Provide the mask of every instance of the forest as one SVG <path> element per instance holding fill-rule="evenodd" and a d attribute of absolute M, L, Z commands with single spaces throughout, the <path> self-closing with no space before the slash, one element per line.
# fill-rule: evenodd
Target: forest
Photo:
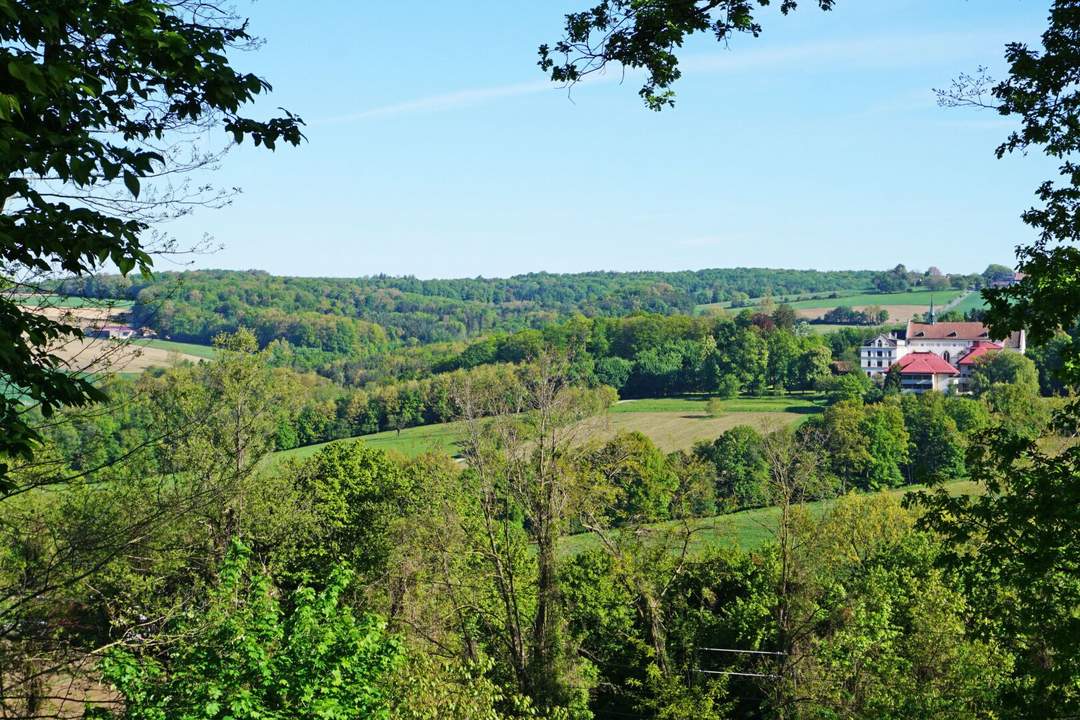
<path fill-rule="evenodd" d="M 505 279 L 303 278 L 248 271 L 161 272 L 154 262 L 186 252 L 162 228 L 193 210 L 224 208 L 236 192 L 188 180 L 216 171 L 237 144 L 259 153 L 305 147 L 305 121 L 282 107 L 257 116 L 271 83 L 232 64 L 262 43 L 232 10 L 201 2 L 0 1 L 0 187 L 0 707 L 0 717 L 112 720 L 619 720 L 864 720 L 1080 718 L 1080 255 L 1076 250 L 1080 176 L 1070 159 L 1080 148 L 1080 13 L 1070 0 L 1054 0 L 1039 45 L 1009 44 L 1001 80 L 965 75 L 939 96 L 945 106 L 985 105 L 1018 124 L 996 153 L 1045 153 L 1058 170 L 1023 217 L 1037 237 L 1018 247 L 1014 268 L 991 263 L 982 274 L 944 274 L 938 268 L 835 271 L 753 269 L 525 275 Z M 762 1 L 593 0 L 599 4 L 566 15 L 561 39 L 538 47 L 540 71 L 565 89 L 609 65 L 632 69 L 645 107 L 659 112 L 673 105 L 683 43 L 693 34 L 722 43 L 760 35 Z M 1007 349 L 982 340 L 962 374 L 941 356 L 924 375 L 947 375 L 943 391 L 906 385 L 900 362 L 871 377 L 860 368 L 859 348 L 884 331 L 885 314 L 845 309 L 843 296 L 916 292 L 980 292 L 964 312 L 991 341 L 1023 332 L 1027 342 Z M 156 338 L 90 338 L 78 314 L 87 299 L 126 301 L 133 324 L 202 351 L 136 372 L 86 371 L 60 349 L 101 339 L 115 349 Z M 797 312 L 807 295 L 823 300 L 841 326 L 812 328 Z M 441 445 L 409 448 L 397 440 L 420 428 L 443 432 Z M 833 0 L 778 4 L 785 14 L 832 9 Z M 220 152 L 199 143 L 228 137 Z"/>
<path fill-rule="evenodd" d="M 698 304 L 729 303 L 737 307 L 763 297 L 816 296 L 879 289 L 888 293 L 919 287 L 979 287 L 993 277 L 994 265 L 982 274 L 943 276 L 938 270 L 916 273 L 900 266 L 889 271 L 831 271 L 742 268 L 682 272 L 586 273 L 567 275 L 539 273 L 501 279 L 419 280 L 415 278 L 378 276 L 353 279 L 278 277 L 262 272 L 213 271 L 161 272 L 149 279 L 111 275 L 72 279 L 48 286 L 68 296 L 134 300 L 133 321 L 175 339 L 209 344 L 216 333 L 233 331 L 242 325 L 254 330 L 262 343 L 285 338 L 293 345 L 330 352 L 371 353 L 391 342 L 438 342 L 462 340 L 495 331 L 509 331 L 541 326 L 577 313 L 588 317 L 628 315 L 637 312 L 689 314 Z"/>

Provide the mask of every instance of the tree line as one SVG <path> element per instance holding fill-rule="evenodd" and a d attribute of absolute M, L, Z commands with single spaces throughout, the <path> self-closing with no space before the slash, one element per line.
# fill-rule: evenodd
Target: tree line
<path fill-rule="evenodd" d="M 420 280 L 409 277 L 373 276 L 353 279 L 277 277 L 264 272 L 215 270 L 159 273 L 145 278 L 110 275 L 66 279 L 51 288 L 64 295 L 131 300 L 133 321 L 174 339 L 209 344 L 215 335 L 245 326 L 256 331 L 264 345 L 274 339 L 285 339 L 294 345 L 338 353 L 371 351 L 387 340 L 427 343 L 462 340 L 493 332 L 537 327 L 577 313 L 591 317 L 628 315 L 633 313 L 690 314 L 696 305 L 727 302 L 737 306 L 754 298 L 833 294 L 871 290 L 879 274 L 872 271 L 826 271 L 740 268 L 662 273 L 656 272 L 555 274 L 537 273 L 503 279 Z M 955 276 L 960 287 L 967 287 L 971 277 Z"/>

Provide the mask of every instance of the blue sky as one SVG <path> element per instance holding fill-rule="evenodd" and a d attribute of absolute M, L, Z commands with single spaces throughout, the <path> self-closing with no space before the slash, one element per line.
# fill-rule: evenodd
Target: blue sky
<path fill-rule="evenodd" d="M 1018 218 L 1050 168 L 1042 157 L 995 159 L 993 150 L 1012 126 L 997 115 L 937 107 L 931 90 L 982 64 L 1001 74 L 1004 42 L 1037 40 L 1049 3 L 1035 0 L 839 0 L 835 11 L 822 13 L 808 3 L 789 17 L 767 9 L 761 38 L 738 37 L 726 48 L 703 37 L 686 46 L 676 108 L 656 114 L 644 108 L 637 95 L 640 78 L 614 72 L 566 92 L 547 84 L 535 64 L 537 44 L 557 40 L 563 11 L 585 7 L 589 0 L 473 0 L 423 3 L 267 0 L 241 7 L 266 45 L 236 62 L 270 80 L 276 91 L 258 108 L 266 113 L 282 105 L 306 119 L 308 143 L 271 153 L 238 147 L 211 178 L 217 184 L 244 188 L 229 208 L 200 212 L 169 227 L 183 245 L 209 232 L 225 249 L 196 259 L 195 267 L 256 268 L 279 274 L 346 277 L 382 273 L 426 277 L 499 276 L 541 270 L 556 272 L 754 266 L 832 269 L 938 266 L 946 271 L 978 271 L 989 262 L 1011 262 L 1015 246 L 1033 237 Z"/>

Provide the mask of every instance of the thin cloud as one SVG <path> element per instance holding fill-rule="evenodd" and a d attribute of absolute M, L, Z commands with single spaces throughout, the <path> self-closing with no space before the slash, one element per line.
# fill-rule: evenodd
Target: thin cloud
<path fill-rule="evenodd" d="M 355 113 L 328 118 L 321 122 L 328 124 L 343 124 L 375 118 L 448 110 L 475 105 L 492 100 L 536 94 L 555 88 L 550 81 L 543 80 L 530 82 L 469 89 L 434 95 L 377 107 Z"/>
<path fill-rule="evenodd" d="M 788 47 L 759 49 L 753 48 L 688 56 L 679 63 L 685 75 L 696 74 L 728 73 L 769 67 L 800 68 L 847 62 L 861 69 L 920 65 L 941 60 L 976 55 L 989 59 L 999 57 L 1002 45 L 1011 37 L 1001 32 L 945 32 L 911 36 L 885 36 L 833 42 L 810 43 Z M 567 91 L 547 80 L 466 89 L 427 96 L 323 119 L 319 124 L 338 125 L 388 117 L 453 110 L 507 98 L 532 95 L 554 90 Z M 583 84 L 619 82 L 642 76 L 640 70 L 623 70 L 613 67 L 610 72 L 590 75 Z"/>

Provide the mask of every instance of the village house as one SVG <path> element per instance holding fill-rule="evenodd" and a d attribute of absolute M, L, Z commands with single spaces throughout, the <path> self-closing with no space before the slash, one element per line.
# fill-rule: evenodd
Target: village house
<path fill-rule="evenodd" d="M 127 325 L 101 325 L 99 326 L 92 326 L 85 331 L 88 336 L 106 339 L 130 339 L 136 334 L 134 329 Z"/>
<path fill-rule="evenodd" d="M 919 393 L 931 390 L 946 391 L 960 372 L 954 367 L 932 351 L 916 351 L 905 354 L 894 366 L 900 371 L 900 390 Z"/>
<path fill-rule="evenodd" d="M 989 283 L 988 287 L 993 288 L 1001 288 L 1010 287 L 1021 282 L 1026 275 L 1021 272 L 1015 272 L 1008 276 L 995 279 Z"/>
<path fill-rule="evenodd" d="M 1001 342 L 991 342 L 988 329 L 982 322 L 937 322 L 932 307 L 927 322 L 909 322 L 905 330 L 881 334 L 860 348 L 860 369 L 872 378 L 882 377 L 894 367 L 900 372 L 902 389 L 918 392 L 929 390 L 945 390 L 954 386 L 958 392 L 968 392 L 971 375 L 978 359 L 988 353 L 1004 350 L 1025 353 L 1026 339 L 1023 331 L 1015 332 Z"/>

